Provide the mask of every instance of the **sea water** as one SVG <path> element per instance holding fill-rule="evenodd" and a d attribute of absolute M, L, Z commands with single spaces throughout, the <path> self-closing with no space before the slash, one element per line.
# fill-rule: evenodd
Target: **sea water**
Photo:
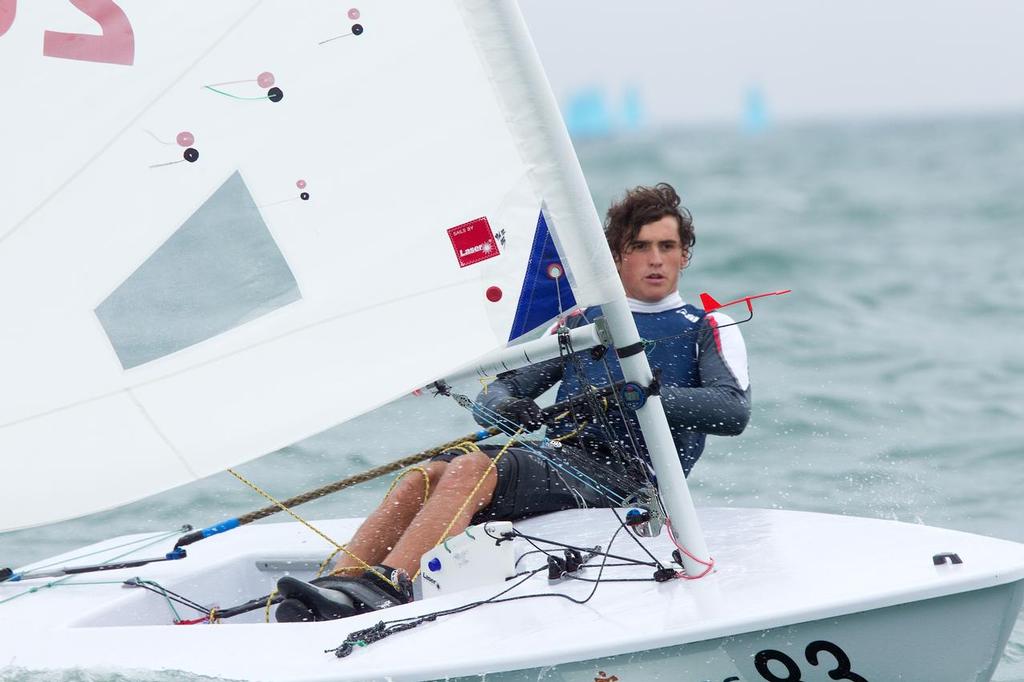
<path fill-rule="evenodd" d="M 694 217 L 697 236 L 692 262 L 679 283 L 684 298 L 693 302 L 704 289 L 720 300 L 789 287 L 794 293 L 757 302 L 754 319 L 741 327 L 749 350 L 754 410 L 749 429 L 738 438 L 712 438 L 690 481 L 698 505 L 781 508 L 867 516 L 949 527 L 1024 542 L 1024 277 L 1024 119 L 1023 115 L 966 119 L 791 125 L 750 134 L 727 129 L 699 128 L 651 130 L 638 135 L 580 141 L 577 151 L 600 210 L 628 186 L 666 181 L 675 185 Z M 475 429 L 467 415 L 450 400 L 426 395 L 409 397 L 238 469 L 281 498 L 350 475 Z M 265 500 L 225 473 L 113 511 L 47 527 L 0 536 L 0 566 L 16 566 L 119 533 L 207 525 L 264 506 Z M 372 509 L 390 481 L 381 479 L 300 508 L 307 518 L 363 515 Z M 1024 622 L 1017 624 L 994 680 L 1024 681 Z M 119 673 L 96 671 L 79 677 L 9 673 L 10 679 L 120 680 Z"/>

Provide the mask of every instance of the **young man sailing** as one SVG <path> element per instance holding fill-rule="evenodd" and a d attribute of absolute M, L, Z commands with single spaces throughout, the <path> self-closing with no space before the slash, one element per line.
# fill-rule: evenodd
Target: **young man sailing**
<path fill-rule="evenodd" d="M 580 424 L 567 419 L 549 426 L 543 446 L 485 446 L 474 452 L 450 451 L 402 477 L 348 543 L 332 574 L 309 583 L 285 576 L 277 585 L 284 598 L 275 615 L 281 622 L 333 619 L 412 600 L 410 576 L 416 573 L 422 555 L 448 537 L 461 533 L 469 524 L 489 520 L 516 520 L 543 513 L 583 507 L 621 506 L 649 483 L 646 473 L 647 451 L 633 414 L 610 409 L 600 418 L 587 418 Z M 654 187 L 636 187 L 608 209 L 604 231 L 641 338 L 655 343 L 645 349 L 660 383 L 660 394 L 682 467 L 687 476 L 704 449 L 706 434 L 737 435 L 744 430 L 750 415 L 750 393 L 745 346 L 737 326 L 724 313 L 707 313 L 683 301 L 677 289 L 681 271 L 689 264 L 695 239 L 691 216 L 672 187 L 664 182 Z M 559 358 L 500 376 L 477 398 L 476 417 L 481 424 L 514 424 L 520 433 L 537 430 L 543 425 L 536 398 L 559 381 L 558 402 L 583 393 L 587 386 L 601 386 L 623 378 L 613 352 L 599 360 L 583 352 L 574 359 Z M 600 316 L 600 309 L 588 309 L 567 322 L 571 326 Z"/>

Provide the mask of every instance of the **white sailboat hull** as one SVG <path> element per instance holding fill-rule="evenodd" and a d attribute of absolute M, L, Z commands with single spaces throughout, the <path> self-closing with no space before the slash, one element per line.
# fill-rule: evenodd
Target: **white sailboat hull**
<path fill-rule="evenodd" d="M 522 682 L 537 680 L 592 682 L 600 671 L 626 680 L 725 682 L 774 679 L 813 681 L 831 679 L 905 681 L 990 681 L 1021 603 L 1022 582 L 1009 585 L 800 624 L 757 631 L 734 636 L 533 669 L 486 675 L 487 682 Z M 762 670 L 767 670 L 767 677 L 757 669 L 760 652 Z M 484 679 L 479 675 L 457 679 L 462 680 Z M 847 675 L 829 678 L 829 672 Z M 800 676 L 792 676 L 791 670 L 800 670 Z"/>
<path fill-rule="evenodd" d="M 244 528 L 192 545 L 187 559 L 137 568 L 78 576 L 52 586 L 54 578 L 0 584 L 0 664 L 16 669 L 110 669 L 137 671 L 181 670 L 196 674 L 247 680 L 425 680 L 451 678 L 502 680 L 671 680 L 719 682 L 844 680 L 989 681 L 1020 608 L 1024 587 L 1024 545 L 953 531 L 893 522 L 786 511 L 711 509 L 700 512 L 716 562 L 716 572 L 700 580 L 610 582 L 617 578 L 649 578 L 652 568 L 610 565 L 590 600 L 580 605 L 561 598 L 541 597 L 487 605 L 424 624 L 338 658 L 324 650 L 336 648 L 352 632 L 382 620 L 412 616 L 488 598 L 509 585 L 499 584 L 435 597 L 374 614 L 325 623 L 265 624 L 263 608 L 217 625 L 176 625 L 165 598 L 119 582 L 137 575 L 206 605 L 229 606 L 269 592 L 284 566 L 303 577 L 333 549 L 298 523 L 268 524 Z M 610 510 L 582 510 L 549 515 L 516 524 L 523 533 L 582 546 L 607 545 L 617 524 Z M 593 582 L 549 581 L 542 571 L 506 596 L 561 593 L 584 600 L 593 588 Z M 335 520 L 314 524 L 337 541 L 346 540 L 359 520 Z M 637 545 L 621 532 L 610 551 L 621 556 L 647 558 Z M 672 547 L 665 535 L 642 541 L 656 557 L 667 562 Z M 955 552 L 963 563 L 935 565 L 933 555 Z M 149 557 L 171 549 L 173 538 L 138 553 Z M 76 563 L 89 563 L 124 552 L 112 549 Z M 526 555 L 520 567 L 541 566 L 541 555 Z M 92 548 L 42 563 L 66 562 Z M 598 568 L 587 568 L 580 577 L 597 578 Z M 178 606 L 182 619 L 201 615 Z M 120 537 L 103 544 L 111 548 L 128 540 Z"/>

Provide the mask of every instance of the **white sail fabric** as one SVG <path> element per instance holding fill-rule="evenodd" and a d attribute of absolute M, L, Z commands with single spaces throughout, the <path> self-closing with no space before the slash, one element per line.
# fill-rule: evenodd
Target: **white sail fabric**
<path fill-rule="evenodd" d="M 41 524 L 113 507 L 253 459 L 371 409 L 506 344 L 542 203 L 582 305 L 598 304 L 621 292 L 586 186 L 516 6 L 511 0 L 350 0 L 236 0 L 122 1 L 21 3 L 0 22 L 5 99 L 0 139 L 0 424 L 2 530 Z"/>

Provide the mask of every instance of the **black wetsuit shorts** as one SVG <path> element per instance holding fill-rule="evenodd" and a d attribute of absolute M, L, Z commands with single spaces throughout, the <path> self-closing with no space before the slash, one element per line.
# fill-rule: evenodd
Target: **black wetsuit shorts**
<path fill-rule="evenodd" d="M 492 520 L 504 520 L 513 521 L 541 514 L 569 509 L 619 506 L 640 487 L 624 491 L 620 476 L 618 485 L 608 481 L 602 465 L 590 458 L 582 449 L 567 444 L 557 448 L 546 445 L 529 448 L 514 446 L 508 448 L 496 463 L 497 483 L 491 503 L 476 514 L 470 522 L 474 524 Z M 484 445 L 479 449 L 492 458 L 499 454 L 503 445 Z M 432 460 L 450 462 L 464 451 L 446 451 Z"/>

